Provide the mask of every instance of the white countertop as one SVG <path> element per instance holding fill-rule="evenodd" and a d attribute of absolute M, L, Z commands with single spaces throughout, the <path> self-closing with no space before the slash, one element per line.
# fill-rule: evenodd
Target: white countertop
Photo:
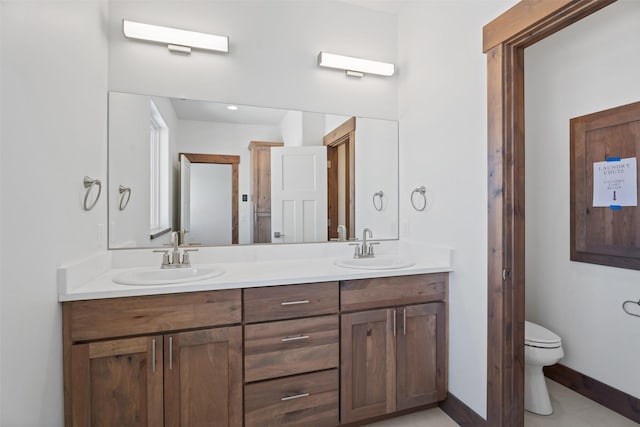
<path fill-rule="evenodd" d="M 209 263 L 194 263 L 195 267 L 213 266 L 224 271 L 222 275 L 208 279 L 177 284 L 150 286 L 135 286 L 118 284 L 112 281 L 113 277 L 125 271 L 142 267 L 142 265 L 113 268 L 113 265 L 121 263 L 111 259 L 110 251 L 58 269 L 59 302 L 68 301 L 175 293 L 307 283 L 408 275 L 444 272 L 451 272 L 451 250 L 447 248 L 430 248 L 423 250 L 414 248 L 409 256 L 415 262 L 414 266 L 399 269 L 369 270 L 345 268 L 333 264 L 337 259 L 345 257 L 328 256 L 328 253 L 308 258 L 253 260 L 245 262 L 241 261 L 233 261 Z"/>

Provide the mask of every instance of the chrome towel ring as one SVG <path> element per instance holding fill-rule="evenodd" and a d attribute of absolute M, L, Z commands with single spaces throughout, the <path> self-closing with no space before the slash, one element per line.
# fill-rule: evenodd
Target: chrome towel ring
<path fill-rule="evenodd" d="M 637 317 L 640 317 L 640 300 L 636 301 L 629 300 L 622 303 L 622 307 L 623 311 L 629 315 Z M 630 311 L 627 307 L 628 304 L 634 304 L 638 306 L 638 313 L 634 313 Z"/>
<path fill-rule="evenodd" d="M 131 196 L 131 188 L 120 185 L 119 187 L 120 201 L 119 206 L 119 210 L 122 211 L 126 208 L 130 200 Z"/>
<path fill-rule="evenodd" d="M 425 186 L 420 186 L 412 191 L 410 198 L 411 203 L 413 207 L 416 211 L 424 211 L 427 205 L 426 190 Z M 417 193 L 418 194 L 422 196 L 422 206 L 420 207 L 416 206 L 415 202 L 414 197 Z"/>
<path fill-rule="evenodd" d="M 83 180 L 84 186 L 87 190 L 84 198 L 83 207 L 86 212 L 94 208 L 97 203 L 100 197 L 101 193 L 101 182 L 99 179 L 95 179 L 85 176 Z M 90 192 L 96 184 L 98 188 L 98 192 L 94 200 L 89 205 L 88 200 Z"/>
<path fill-rule="evenodd" d="M 383 208 L 383 196 L 384 194 L 382 190 L 379 191 L 373 194 L 372 202 L 374 207 L 377 211 L 381 211 Z M 379 205 L 376 201 L 377 197 L 379 200 Z"/>

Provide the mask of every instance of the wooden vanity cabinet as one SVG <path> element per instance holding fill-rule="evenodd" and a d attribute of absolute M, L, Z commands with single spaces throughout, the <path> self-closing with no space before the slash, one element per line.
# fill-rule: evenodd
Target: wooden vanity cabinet
<path fill-rule="evenodd" d="M 244 290 L 244 325 L 245 427 L 286 426 L 336 426 L 339 422 L 339 309 L 339 288 L 337 282 L 320 283 L 254 288 Z"/>
<path fill-rule="evenodd" d="M 447 391 L 447 273 L 330 282 L 68 302 L 63 303 L 65 426 L 93 426 L 231 426 L 235 427 L 300 426 L 328 427 L 360 421 L 445 400 Z"/>
<path fill-rule="evenodd" d="M 242 426 L 242 339 L 240 290 L 231 290 L 155 296 L 67 302 L 63 304 L 65 385 L 65 426 Z M 215 327 L 235 322 L 239 325 Z M 203 329 L 182 331 L 191 328 Z"/>
<path fill-rule="evenodd" d="M 447 278 L 444 274 L 346 281 L 341 283 L 341 298 L 343 311 L 353 307 L 367 309 L 351 312 L 344 312 L 341 316 L 341 423 L 348 423 L 437 402 L 446 398 L 447 388 L 446 370 L 447 366 L 446 316 Z M 410 302 L 422 302 L 422 304 L 400 305 Z"/>

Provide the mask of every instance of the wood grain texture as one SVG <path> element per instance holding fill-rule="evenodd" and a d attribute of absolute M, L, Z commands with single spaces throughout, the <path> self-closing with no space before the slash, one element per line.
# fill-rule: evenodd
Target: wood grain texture
<path fill-rule="evenodd" d="M 74 345 L 72 350 L 74 359 L 74 372 L 72 381 L 73 411 L 72 426 L 156 426 L 163 424 L 162 353 L 158 348 L 153 352 L 153 345 L 161 344 L 162 336 L 153 336 Z M 156 355 L 155 364 L 153 359 Z"/>
<path fill-rule="evenodd" d="M 341 282 L 341 311 L 363 310 L 373 308 L 406 305 L 436 301 L 445 301 L 448 276 L 447 272 L 434 274 L 403 276 L 368 279 L 351 280 Z"/>
<path fill-rule="evenodd" d="M 244 323 L 251 323 L 300 317 L 305 317 L 337 313 L 339 309 L 339 291 L 338 282 L 324 282 L 318 283 L 266 287 L 245 289 L 243 294 L 244 308 Z M 289 304 L 293 302 L 301 302 L 298 304 Z"/>
<path fill-rule="evenodd" d="M 324 136 L 323 141 L 324 145 L 327 146 L 328 158 L 331 157 L 333 171 L 327 175 L 328 203 L 328 217 L 331 221 L 331 227 L 335 230 L 328 235 L 337 235 L 338 215 L 338 196 L 340 187 L 344 186 L 344 198 L 343 202 L 346 210 L 344 214 L 345 220 L 346 235 L 349 240 L 355 238 L 355 172 L 356 118 L 352 117 Z M 338 147 L 344 146 L 346 161 L 344 167 L 346 177 L 345 182 L 339 182 L 338 177 L 339 163 Z"/>
<path fill-rule="evenodd" d="M 489 154 L 488 247 L 489 251 L 488 268 L 488 367 L 487 408 L 488 424 L 494 426 L 521 426 L 524 422 L 523 412 L 524 358 L 522 342 L 524 334 L 524 87 L 524 48 L 533 44 L 613 2 L 613 0 L 523 0 L 484 28 L 483 50 L 487 53 L 488 87 L 488 142 Z"/>
<path fill-rule="evenodd" d="M 446 354 L 445 325 L 445 303 L 431 303 L 399 308 L 397 312 L 398 321 L 397 344 L 397 409 L 402 410 L 444 400 L 446 396 L 445 378 L 446 374 L 444 367 Z"/>
<path fill-rule="evenodd" d="M 595 379 L 576 371 L 561 364 L 555 364 L 555 365 L 543 367 L 545 376 L 557 382 L 623 416 L 640 424 L 640 399 L 612 387 Z"/>
<path fill-rule="evenodd" d="M 328 165 L 327 178 L 327 192 L 328 226 L 328 238 L 333 239 L 338 238 L 337 226 L 339 225 L 339 193 L 338 189 L 339 183 L 339 161 L 338 148 L 336 147 L 327 146 L 327 161 Z"/>
<path fill-rule="evenodd" d="M 638 270 L 640 266 L 640 212 L 637 207 L 624 207 L 620 210 L 616 211 L 603 207 L 593 207 L 593 163 L 602 162 L 611 157 L 626 158 L 640 156 L 640 102 L 634 103 L 579 117 L 570 120 L 571 175 L 571 260 Z"/>
<path fill-rule="evenodd" d="M 487 53 L 491 49 L 505 42 L 515 42 L 532 44 L 556 32 L 565 27 L 615 1 L 616 0 L 523 0 L 483 27 L 483 52 Z"/>
<path fill-rule="evenodd" d="M 234 326 L 179 333 L 165 336 L 165 363 L 164 367 L 165 383 L 165 426 L 230 426 L 241 427 L 243 415 L 242 390 L 242 326 Z M 170 337 L 172 346 L 167 345 Z"/>
<path fill-rule="evenodd" d="M 251 171 L 252 181 L 251 194 L 253 209 L 253 243 L 271 243 L 271 166 L 270 157 L 271 147 L 280 147 L 285 145 L 281 142 L 250 141 L 249 148 L 251 152 Z"/>
<path fill-rule="evenodd" d="M 326 427 L 338 425 L 339 385 L 339 376 L 337 368 L 326 371 L 318 372 L 251 384 L 245 386 L 245 406 L 246 410 L 245 423 L 246 427 L 309 426 Z M 307 393 L 308 396 L 284 401 L 280 399 Z"/>
<path fill-rule="evenodd" d="M 487 421 L 479 415 L 454 395 L 449 392 L 447 398 L 439 404 L 441 410 L 444 412 L 458 424 L 462 427 L 484 427 L 488 426 Z"/>
<path fill-rule="evenodd" d="M 241 319 L 241 290 L 221 290 L 178 294 L 144 296 L 67 302 L 63 304 L 70 306 L 71 340 L 75 342 L 161 332 L 175 330 L 240 323 Z"/>
<path fill-rule="evenodd" d="M 244 351 L 245 373 L 245 381 L 249 382 L 314 371 L 339 367 L 339 320 L 338 315 L 318 317 L 265 323 L 245 326 L 245 341 Z"/>
<path fill-rule="evenodd" d="M 190 153 L 184 153 L 180 152 L 178 156 L 183 155 L 192 163 L 204 163 L 227 164 L 239 164 L 240 160 L 240 156 L 236 155 L 226 155 L 212 154 Z"/>
<path fill-rule="evenodd" d="M 395 309 L 380 309 L 346 314 L 341 315 L 341 423 L 348 423 L 390 413 L 395 411 L 395 353 L 395 340 L 393 333 Z"/>
<path fill-rule="evenodd" d="M 488 278 L 489 326 L 488 349 L 488 419 L 497 425 L 522 425 L 524 421 L 524 349 L 521 344 L 524 340 L 524 130 L 523 75 L 512 70 L 523 70 L 524 50 L 501 45 L 491 50 L 488 55 L 489 117 L 489 189 L 488 212 L 489 225 Z M 515 77 L 505 82 L 502 78 L 502 72 L 511 73 Z M 505 123 L 511 123 L 511 131 L 507 134 L 502 130 Z"/>
<path fill-rule="evenodd" d="M 355 132 L 356 128 L 356 117 L 351 117 L 343 123 L 333 130 L 325 135 L 323 139 L 323 145 L 338 145 L 343 142 L 344 139 L 348 137 L 350 133 Z"/>

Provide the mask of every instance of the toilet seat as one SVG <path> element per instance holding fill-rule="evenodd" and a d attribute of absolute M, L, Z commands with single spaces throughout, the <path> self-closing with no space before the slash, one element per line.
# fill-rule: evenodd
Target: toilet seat
<path fill-rule="evenodd" d="M 532 322 L 525 321 L 525 345 L 528 346 L 542 348 L 557 348 L 561 346 L 561 339 L 559 336 L 545 328 Z"/>

